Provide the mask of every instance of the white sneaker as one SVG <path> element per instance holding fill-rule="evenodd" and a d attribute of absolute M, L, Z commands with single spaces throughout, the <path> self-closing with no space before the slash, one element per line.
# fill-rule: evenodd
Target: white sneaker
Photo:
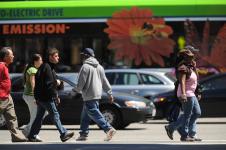
<path fill-rule="evenodd" d="M 41 140 L 41 138 L 37 135 L 34 136 L 34 137 L 39 140 Z"/>
<path fill-rule="evenodd" d="M 107 136 L 104 140 L 105 141 L 110 141 L 115 134 L 116 134 L 116 130 L 113 128 L 111 128 L 107 133 L 106 132 Z"/>

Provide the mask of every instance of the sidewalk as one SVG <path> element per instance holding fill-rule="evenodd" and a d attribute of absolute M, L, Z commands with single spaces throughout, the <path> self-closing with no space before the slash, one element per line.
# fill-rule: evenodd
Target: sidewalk
<path fill-rule="evenodd" d="M 226 117 L 220 117 L 216 118 L 198 118 L 197 123 L 200 124 L 226 124 Z M 152 124 L 166 124 L 169 122 L 165 119 L 157 119 L 155 120 L 149 120 L 145 123 Z"/>
<path fill-rule="evenodd" d="M 197 123 L 200 124 L 226 124 L 226 117 L 221 117 L 223 118 L 199 118 Z M 143 123 L 142 122 L 139 124 L 166 124 L 169 122 L 164 119 L 158 119 L 156 120 L 148 120 L 147 122 Z M 79 130 L 80 126 L 81 125 L 63 125 L 67 128 L 70 129 L 74 129 Z M 44 125 L 43 124 L 42 129 L 46 130 L 47 129 L 56 129 L 55 125 Z M 98 131 L 98 127 L 95 125 L 90 125 L 90 128 L 93 128 L 91 129 L 96 128 Z M 23 129 L 23 125 L 22 127 L 19 128 L 22 129 Z"/>

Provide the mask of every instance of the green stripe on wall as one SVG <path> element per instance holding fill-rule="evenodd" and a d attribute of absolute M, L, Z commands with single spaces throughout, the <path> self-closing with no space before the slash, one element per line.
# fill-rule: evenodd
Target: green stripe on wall
<path fill-rule="evenodd" d="M 110 18 L 115 11 L 119 11 L 123 9 L 129 9 L 134 6 L 141 8 L 148 8 L 152 10 L 155 16 L 168 17 L 205 17 L 209 16 L 224 17 L 226 16 L 226 0 L 165 0 L 77 0 L 73 1 L 32 1 L 10 2 L 0 2 L 0 20 L 7 20 L 30 19 L 59 19 L 76 18 Z M 28 15 L 24 16 L 20 16 L 10 15 L 9 11 L 10 12 L 20 12 L 26 10 L 40 10 L 40 12 L 49 11 L 53 11 L 58 8 L 61 11 L 60 15 L 43 15 L 45 14 L 30 16 Z"/>

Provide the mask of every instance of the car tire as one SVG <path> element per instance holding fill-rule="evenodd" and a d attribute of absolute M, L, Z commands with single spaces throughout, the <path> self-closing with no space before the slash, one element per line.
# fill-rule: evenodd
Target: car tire
<path fill-rule="evenodd" d="M 122 129 L 126 128 L 127 127 L 131 124 L 130 123 L 126 123 L 122 125 L 121 128 Z"/>
<path fill-rule="evenodd" d="M 106 120 L 116 129 L 121 129 L 125 128 L 125 127 L 122 120 L 120 113 L 117 109 L 111 106 L 103 106 L 101 109 L 101 111 Z"/>

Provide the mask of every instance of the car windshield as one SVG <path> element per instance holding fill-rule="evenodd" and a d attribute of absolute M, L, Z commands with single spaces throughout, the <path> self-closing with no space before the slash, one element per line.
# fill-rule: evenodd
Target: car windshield
<path fill-rule="evenodd" d="M 165 73 L 165 75 L 166 76 L 173 82 L 175 82 L 177 80 L 173 72 L 169 72 Z"/>
<path fill-rule="evenodd" d="M 78 73 L 60 73 L 56 75 L 63 77 L 72 82 L 75 84 L 77 84 L 78 80 Z"/>

